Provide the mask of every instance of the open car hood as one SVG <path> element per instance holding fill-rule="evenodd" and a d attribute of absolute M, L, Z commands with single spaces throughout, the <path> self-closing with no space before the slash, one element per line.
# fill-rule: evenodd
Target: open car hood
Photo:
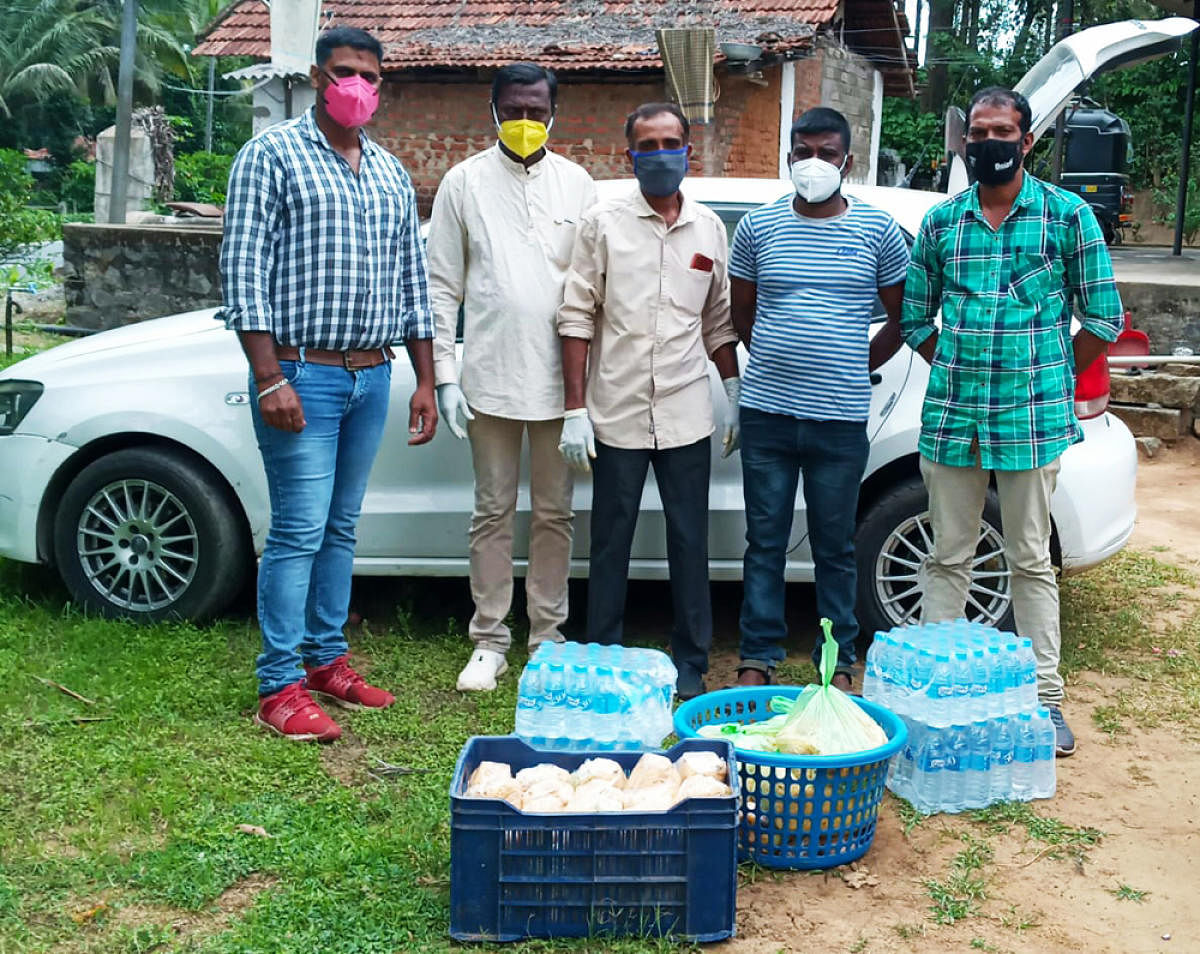
<path fill-rule="evenodd" d="M 1032 130 L 1036 139 L 1054 123 L 1059 113 L 1081 87 L 1096 75 L 1169 54 L 1180 48 L 1184 37 L 1197 28 L 1197 21 L 1184 17 L 1171 17 L 1155 21 L 1131 19 L 1091 27 L 1062 39 L 1024 75 L 1014 88 L 1028 98 L 1032 113 Z"/>

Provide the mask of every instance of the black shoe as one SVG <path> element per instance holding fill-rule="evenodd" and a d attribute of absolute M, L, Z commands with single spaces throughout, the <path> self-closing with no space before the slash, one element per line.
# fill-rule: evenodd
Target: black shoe
<path fill-rule="evenodd" d="M 678 698 L 683 702 L 703 694 L 707 691 L 703 675 L 690 667 L 681 667 L 678 673 L 676 689 Z"/>
<path fill-rule="evenodd" d="M 1068 757 L 1074 754 L 1076 750 L 1076 740 L 1064 718 L 1058 705 L 1048 705 L 1048 709 L 1051 721 L 1055 729 L 1055 739 L 1056 757 Z"/>

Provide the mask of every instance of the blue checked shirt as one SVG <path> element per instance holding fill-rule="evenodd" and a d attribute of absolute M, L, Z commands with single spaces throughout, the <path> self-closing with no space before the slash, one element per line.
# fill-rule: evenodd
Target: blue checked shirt
<path fill-rule="evenodd" d="M 413 187 L 399 160 L 363 135 L 359 174 L 327 142 L 311 109 L 298 118 L 272 127 L 242 147 L 231 169 L 220 260 L 224 305 L 217 315 L 237 332 L 268 332 L 282 345 L 334 350 L 369 349 L 413 339 L 432 339 L 434 327 L 427 286 L 427 269 Z"/>

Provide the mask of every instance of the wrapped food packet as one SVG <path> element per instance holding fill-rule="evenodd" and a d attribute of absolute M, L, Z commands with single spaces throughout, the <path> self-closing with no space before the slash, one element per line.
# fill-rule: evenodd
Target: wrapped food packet
<path fill-rule="evenodd" d="M 719 782 L 724 781 L 727 776 L 727 764 L 717 753 L 708 751 L 685 752 L 676 762 L 676 769 L 684 780 L 694 776 L 707 776 Z"/>
<path fill-rule="evenodd" d="M 565 769 L 559 766 L 547 763 L 541 763 L 521 770 L 516 773 L 515 779 L 522 789 L 527 791 L 540 782 L 552 781 L 571 784 L 571 774 Z"/>
<path fill-rule="evenodd" d="M 625 773 L 620 764 L 609 758 L 600 757 L 587 759 L 575 771 L 571 776 L 573 783 L 577 786 L 581 786 L 596 780 L 602 780 L 618 788 L 623 788 L 626 783 Z"/>
<path fill-rule="evenodd" d="M 708 775 L 695 774 L 685 778 L 677 793 L 677 802 L 692 797 L 728 797 L 732 792 L 730 787 L 722 781 Z"/>
<path fill-rule="evenodd" d="M 631 771 L 625 787 L 631 790 L 645 789 L 655 785 L 664 785 L 671 788 L 672 793 L 678 789 L 681 779 L 674 763 L 664 756 L 654 753 L 644 753 Z"/>
<path fill-rule="evenodd" d="M 822 685 L 804 690 L 775 739 L 778 751 L 791 754 L 837 755 L 865 751 L 886 744 L 887 736 L 881 727 L 847 695 L 831 685 L 837 661 L 838 647 L 832 635 L 832 622 L 822 618 L 821 623 L 824 634 L 821 662 Z"/>

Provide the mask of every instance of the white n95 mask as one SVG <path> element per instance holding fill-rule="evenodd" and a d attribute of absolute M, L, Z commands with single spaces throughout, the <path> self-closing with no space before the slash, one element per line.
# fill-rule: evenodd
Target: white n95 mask
<path fill-rule="evenodd" d="M 821 203 L 833 196 L 840 189 L 845 161 L 839 167 L 816 157 L 810 157 L 794 162 L 791 167 L 791 180 L 800 198 L 811 204 Z"/>

